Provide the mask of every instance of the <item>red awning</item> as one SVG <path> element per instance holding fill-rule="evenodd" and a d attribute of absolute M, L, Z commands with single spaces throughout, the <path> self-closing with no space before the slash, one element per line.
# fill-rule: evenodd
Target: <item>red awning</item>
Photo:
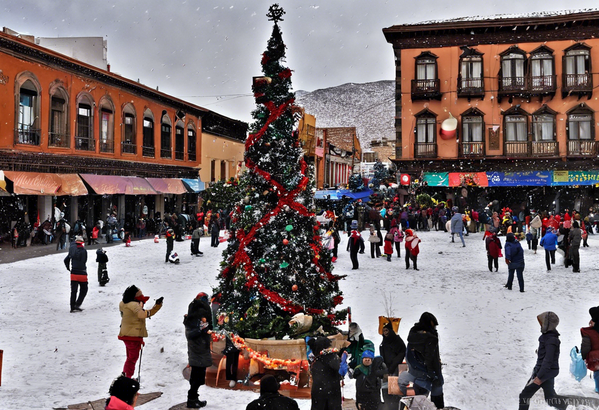
<path fill-rule="evenodd" d="M 98 195 L 109 194 L 142 195 L 156 195 L 157 193 L 144 178 L 108 175 L 79 174 L 92 188 Z"/>
<path fill-rule="evenodd" d="M 162 194 L 183 194 L 188 192 L 183 183 L 181 179 L 171 178 L 145 178 L 150 184 L 155 191 Z"/>
<path fill-rule="evenodd" d="M 30 172 L 10 171 L 4 171 L 5 178 L 13 182 L 13 193 L 23 195 L 56 195 L 63 183 L 61 178 L 56 174 L 51 174 Z"/>
<path fill-rule="evenodd" d="M 88 191 L 80 177 L 76 174 L 55 174 L 63 181 L 56 195 L 59 196 L 67 195 L 70 196 L 83 196 L 88 195 Z"/>

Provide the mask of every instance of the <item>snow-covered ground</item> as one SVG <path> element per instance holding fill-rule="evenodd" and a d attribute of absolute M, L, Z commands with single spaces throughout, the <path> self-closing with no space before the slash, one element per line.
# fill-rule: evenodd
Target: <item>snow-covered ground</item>
<path fill-rule="evenodd" d="M 547 310 L 555 311 L 561 320 L 559 327 L 562 344 L 560 363 L 561 371 L 556 380 L 557 393 L 595 396 L 593 381 L 589 377 L 578 383 L 569 375 L 569 349 L 580 344 L 579 328 L 588 325 L 588 308 L 599 304 L 596 288 L 599 260 L 597 256 L 599 236 L 589 236 L 590 248 L 581 248 L 581 273 L 575 274 L 563 267 L 563 258 L 560 254 L 552 272 L 546 272 L 542 247 L 537 255 L 525 248 L 525 293 L 504 289 L 508 269 L 501 259 L 499 273 L 488 272 L 482 233 L 465 237 L 467 246 L 450 242 L 448 233 L 423 231 L 418 271 L 406 270 L 403 260 L 370 259 L 369 248 L 360 258 L 360 269 L 353 272 L 343 238 L 334 272 L 348 276 L 340 285 L 345 295 L 344 305 L 351 306 L 353 318 L 378 348 L 382 338 L 377 333 L 378 315 L 386 315 L 383 299 L 392 297 L 394 314 L 402 318 L 399 334 L 405 339 L 410 328 L 424 311 L 432 312 L 439 320 L 440 348 L 444 368 L 446 404 L 466 410 L 503 410 L 517 407 L 518 396 L 534 366 L 539 330 L 536 315 Z M 110 283 L 105 287 L 99 287 L 96 280 L 95 252 L 90 252 L 88 266 L 90 289 L 81 313 L 69 313 L 69 276 L 63 264 L 64 253 L 0 265 L 0 349 L 4 350 L 0 404 L 1 410 L 48 409 L 105 397 L 111 381 L 120 374 L 125 357 L 125 346 L 117 338 L 120 321 L 118 305 L 125 287 L 135 284 L 151 297 L 150 306 L 157 297 L 164 296 L 164 308 L 146 324 L 149 332 L 142 358 L 142 392 L 163 391 L 163 396 L 138 408 L 145 410 L 164 410 L 185 400 L 188 384 L 180 375 L 187 359 L 182 319 L 188 304 L 199 291 L 209 292 L 215 284 L 223 246 L 211 249 L 203 238 L 200 247 L 206 256 L 194 259 L 189 254 L 189 241 L 175 243 L 175 249 L 181 256 L 181 265 L 164 264 L 165 243 L 154 244 L 152 240 L 136 242 L 129 248 L 121 245 L 108 248 Z M 208 409 L 241 410 L 256 397 L 256 393 L 206 388 L 200 388 L 201 398 L 208 401 Z M 531 409 L 547 409 L 540 391 Z M 354 385 L 350 380 L 345 387 L 345 396 L 354 398 Z M 301 409 L 310 409 L 309 401 L 299 400 Z"/>

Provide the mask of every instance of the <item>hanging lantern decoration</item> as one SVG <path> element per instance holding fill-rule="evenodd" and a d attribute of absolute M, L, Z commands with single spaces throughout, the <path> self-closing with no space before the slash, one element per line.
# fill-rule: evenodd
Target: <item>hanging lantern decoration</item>
<path fill-rule="evenodd" d="M 289 244 L 289 240 L 287 239 L 283 239 L 283 241 L 282 241 L 284 245 L 288 245 Z"/>
<path fill-rule="evenodd" d="M 288 232 L 292 230 L 293 228 L 293 226 L 291 225 L 287 225 L 285 228 L 286 231 Z"/>
<path fill-rule="evenodd" d="M 405 186 L 409 186 L 411 181 L 411 178 L 409 174 L 401 174 L 400 179 L 400 184 Z"/>
<path fill-rule="evenodd" d="M 296 284 L 295 283 L 292 287 L 292 291 L 296 292 L 298 289 L 298 285 Z"/>
<path fill-rule="evenodd" d="M 449 140 L 455 137 L 458 123 L 457 118 L 453 117 L 451 113 L 449 113 L 449 118 L 445 119 L 441 124 L 440 137 L 445 140 Z"/>

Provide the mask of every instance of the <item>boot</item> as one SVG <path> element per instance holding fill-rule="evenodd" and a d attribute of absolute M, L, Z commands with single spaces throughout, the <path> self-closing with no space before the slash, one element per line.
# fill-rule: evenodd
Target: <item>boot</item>
<path fill-rule="evenodd" d="M 434 403 L 437 408 L 438 409 L 442 409 L 445 407 L 444 404 L 444 397 L 442 393 L 441 395 L 435 396 L 431 396 L 431 401 Z"/>
<path fill-rule="evenodd" d="M 207 403 L 208 402 L 199 400 L 200 399 L 190 400 L 188 398 L 186 405 L 187 408 L 195 409 L 198 408 L 202 408 L 206 406 Z"/>

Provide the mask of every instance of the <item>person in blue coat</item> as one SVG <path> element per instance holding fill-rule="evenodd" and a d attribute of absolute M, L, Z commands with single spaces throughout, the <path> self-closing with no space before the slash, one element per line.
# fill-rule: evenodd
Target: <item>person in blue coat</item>
<path fill-rule="evenodd" d="M 555 254 L 557 247 L 558 241 L 558 237 L 553 231 L 553 227 L 547 227 L 545 235 L 541 238 L 540 244 L 545 250 L 545 259 L 547 268 L 547 272 L 551 270 L 551 264 L 555 264 Z"/>
<path fill-rule="evenodd" d="M 454 239 L 455 234 L 459 235 L 463 247 L 465 247 L 465 244 L 463 236 L 463 231 L 464 227 L 463 222 L 463 218 L 461 213 L 459 213 L 458 207 L 454 206 L 452 210 L 454 213 L 451 219 L 451 228 L 452 242 L 455 242 Z"/>
<path fill-rule="evenodd" d="M 525 266 L 523 249 L 513 233 L 508 233 L 506 237 L 505 250 L 505 260 L 508 266 L 508 279 L 505 286 L 508 290 L 512 290 L 512 285 L 514 277 L 514 272 L 516 272 L 519 284 L 520 292 L 524 292 L 524 286 L 523 271 Z"/>
<path fill-rule="evenodd" d="M 567 400 L 562 397 L 557 395 L 554 388 L 554 379 L 559 373 L 559 365 L 560 345 L 559 334 L 556 329 L 559 322 L 558 316 L 554 312 L 546 311 L 536 317 L 541 327 L 542 334 L 539 338 L 539 345 L 537 351 L 537 361 L 530 378 L 519 396 L 519 410 L 528 410 L 530 405 L 531 399 L 538 390 L 542 388 L 544 393 L 545 400 L 547 404 L 558 409 L 565 410 L 568 406 Z"/>

